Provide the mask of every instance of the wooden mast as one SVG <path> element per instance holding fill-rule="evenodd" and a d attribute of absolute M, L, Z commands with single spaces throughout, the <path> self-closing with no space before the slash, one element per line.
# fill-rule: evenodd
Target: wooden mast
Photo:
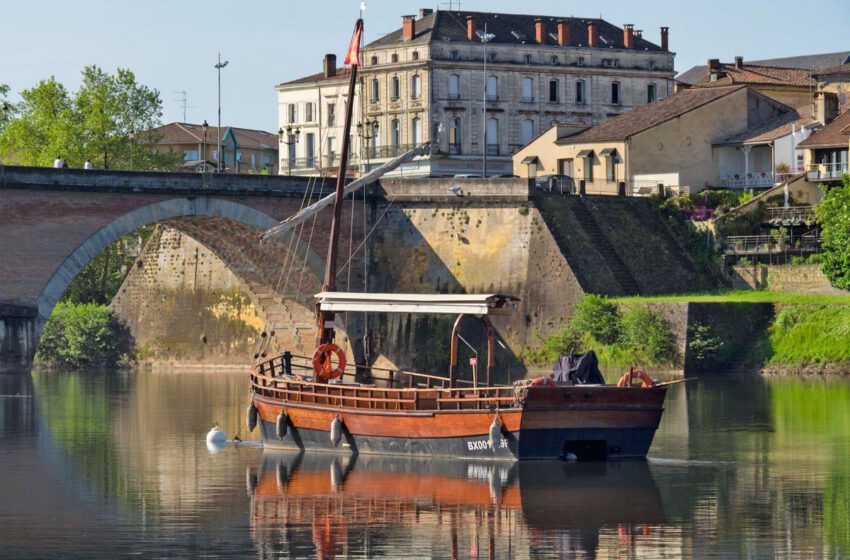
<path fill-rule="evenodd" d="M 357 22 L 355 29 L 355 35 L 349 50 L 349 58 L 352 54 L 352 50 L 356 49 L 351 65 L 350 77 L 346 110 L 344 131 L 335 194 L 333 214 L 328 251 L 322 289 L 323 292 L 334 291 L 336 286 L 337 260 L 341 221 L 341 215 L 350 144 L 350 134 L 353 114 L 354 98 L 359 60 L 359 45 L 362 34 L 363 21 L 361 17 Z M 318 341 L 319 345 L 333 342 L 335 312 L 318 309 Z"/>

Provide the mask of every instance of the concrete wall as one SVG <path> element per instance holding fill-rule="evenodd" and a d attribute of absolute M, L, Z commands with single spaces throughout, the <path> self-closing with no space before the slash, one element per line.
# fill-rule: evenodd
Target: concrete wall
<path fill-rule="evenodd" d="M 813 294 L 834 294 L 838 295 L 847 294 L 847 292 L 833 287 L 818 265 L 795 265 L 770 265 L 738 266 L 732 267 L 733 287 L 737 289 L 753 289 L 757 290 L 766 289 L 785 292 Z"/>

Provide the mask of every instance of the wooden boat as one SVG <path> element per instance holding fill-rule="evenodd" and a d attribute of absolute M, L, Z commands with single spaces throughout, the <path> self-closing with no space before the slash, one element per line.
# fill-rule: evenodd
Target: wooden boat
<path fill-rule="evenodd" d="M 317 295 L 317 349 L 313 356 L 297 356 L 287 352 L 255 364 L 251 370 L 252 401 L 248 413 L 249 428 L 258 423 L 265 446 L 306 450 L 499 459 L 552 459 L 563 457 L 584 459 L 645 458 L 661 417 L 666 387 L 644 382 L 643 387 L 557 384 L 550 378 L 507 384 L 490 383 L 496 337 L 488 316 L 511 312 L 515 298 L 497 294 L 476 295 L 360 294 L 335 292 L 341 207 L 344 196 L 379 178 L 383 174 L 429 148 L 424 144 L 345 186 L 351 124 L 352 104 L 348 102 L 336 191 L 263 234 L 264 241 L 293 227 L 332 203 L 333 217 L 322 292 Z M 336 312 L 379 312 L 454 314 L 458 316 L 451 338 L 451 361 L 447 376 L 384 369 L 358 363 L 356 377 L 370 382 L 356 382 L 354 372 L 345 369 L 345 353 L 333 343 Z M 464 316 L 479 316 L 489 341 L 485 379 L 459 380 L 457 373 L 459 326 Z M 362 18 L 357 24 L 346 62 L 352 64 L 348 100 L 353 99 L 359 58 L 359 38 L 362 31 Z"/>

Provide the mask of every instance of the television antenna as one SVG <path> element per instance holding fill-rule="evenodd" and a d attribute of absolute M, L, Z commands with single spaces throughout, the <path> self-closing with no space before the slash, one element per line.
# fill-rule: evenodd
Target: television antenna
<path fill-rule="evenodd" d="M 446 4 L 445 2 L 440 4 L 442 6 L 448 6 L 449 11 L 454 11 L 455 7 L 454 9 L 455 3 L 457 6 L 457 10 L 460 11 L 461 9 L 461 0 L 449 0 Z"/>
<path fill-rule="evenodd" d="M 188 105 L 188 95 L 186 91 L 176 91 L 172 93 L 182 95 L 176 101 L 180 102 L 180 107 L 182 111 L 183 117 L 182 122 L 187 123 L 187 112 L 188 108 L 194 108 L 194 106 Z"/>

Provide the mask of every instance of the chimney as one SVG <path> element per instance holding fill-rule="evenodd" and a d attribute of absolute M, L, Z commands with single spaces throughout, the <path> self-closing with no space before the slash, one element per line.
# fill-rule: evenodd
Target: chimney
<path fill-rule="evenodd" d="M 419 19 L 421 19 L 432 14 L 434 10 L 430 9 L 424 8 L 419 10 Z"/>
<path fill-rule="evenodd" d="M 471 16 L 467 16 L 467 37 L 469 41 L 476 41 L 475 24 L 475 17 L 470 15 Z"/>
<path fill-rule="evenodd" d="M 542 18 L 537 18 L 534 20 L 535 34 L 535 42 L 538 44 L 545 44 L 546 40 L 546 30 L 545 23 Z"/>
<path fill-rule="evenodd" d="M 661 27 L 661 50 L 664 51 L 669 52 L 669 27 Z"/>
<path fill-rule="evenodd" d="M 634 30 L 634 36 L 637 38 L 642 38 L 643 36 L 643 30 Z"/>
<path fill-rule="evenodd" d="M 326 78 L 330 78 L 336 76 L 336 55 L 330 53 L 325 55 L 323 64 L 324 76 Z"/>
<path fill-rule="evenodd" d="M 624 24 L 623 29 L 623 41 L 625 49 L 634 49 L 634 28 L 633 24 Z"/>
<path fill-rule="evenodd" d="M 596 46 L 597 37 L 596 28 L 596 21 L 591 20 L 587 22 L 588 40 L 588 46 L 592 47 Z"/>
<path fill-rule="evenodd" d="M 743 68 L 743 57 L 741 56 L 735 56 L 735 67 L 739 69 Z"/>
<path fill-rule="evenodd" d="M 816 92 L 815 103 L 815 119 L 823 125 L 826 125 L 833 121 L 838 114 L 839 108 L 837 93 L 822 91 Z"/>
<path fill-rule="evenodd" d="M 409 41 L 413 39 L 415 34 L 415 16 L 409 15 L 403 17 L 403 41 Z"/>
<path fill-rule="evenodd" d="M 570 22 L 563 20 L 558 20 L 557 24 L 558 34 L 558 44 L 561 46 L 569 46 L 571 41 L 570 30 Z"/>

